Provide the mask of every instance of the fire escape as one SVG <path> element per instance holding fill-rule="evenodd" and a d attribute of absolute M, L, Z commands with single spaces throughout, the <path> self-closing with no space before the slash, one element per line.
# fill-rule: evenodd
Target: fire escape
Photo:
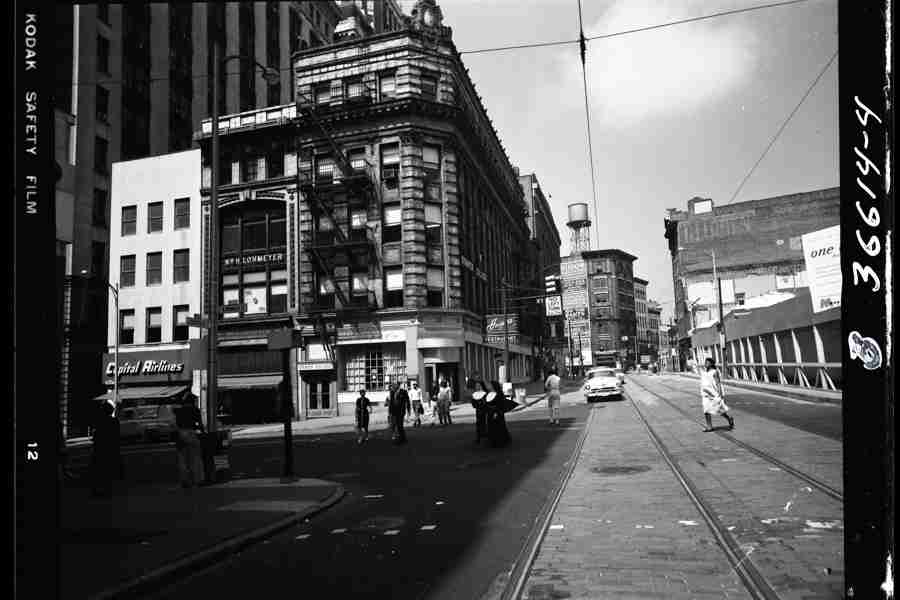
<path fill-rule="evenodd" d="M 307 202 L 311 217 L 311 228 L 302 234 L 303 249 L 314 271 L 313 288 L 302 309 L 313 319 L 317 335 L 321 340 L 329 358 L 334 360 L 330 334 L 336 336 L 337 328 L 346 322 L 371 320 L 371 312 L 377 308 L 376 298 L 371 282 L 383 276 L 378 241 L 375 236 L 375 223 L 380 223 L 380 195 L 373 168 L 363 155 L 348 155 L 337 141 L 333 131 L 325 122 L 329 114 L 371 102 L 372 90 L 364 86 L 358 86 L 336 106 L 333 100 L 327 107 L 317 105 L 313 99 L 303 96 L 298 98 L 298 122 L 311 124 L 321 136 L 298 147 L 299 166 L 298 173 L 299 187 Z M 320 151 L 324 141 L 325 152 Z"/>

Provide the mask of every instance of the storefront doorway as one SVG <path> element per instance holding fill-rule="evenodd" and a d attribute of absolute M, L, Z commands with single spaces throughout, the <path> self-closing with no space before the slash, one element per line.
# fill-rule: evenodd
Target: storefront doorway
<path fill-rule="evenodd" d="M 336 416 L 337 403 L 333 393 L 333 388 L 334 380 L 324 376 L 306 376 L 304 380 L 306 404 L 306 416 L 309 418 Z"/>
<path fill-rule="evenodd" d="M 435 399 L 432 391 L 435 385 L 438 385 L 442 379 L 448 381 L 453 393 L 453 402 L 459 402 L 460 398 L 459 377 L 458 378 L 459 368 L 458 363 L 433 363 L 424 365 L 424 389 Z"/>

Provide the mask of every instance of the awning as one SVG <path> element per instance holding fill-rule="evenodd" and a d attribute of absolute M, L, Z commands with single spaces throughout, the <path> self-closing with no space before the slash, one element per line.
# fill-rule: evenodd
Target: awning
<path fill-rule="evenodd" d="M 277 387 L 282 381 L 282 375 L 256 375 L 252 376 L 222 376 L 218 378 L 218 389 L 249 389 L 272 388 Z"/>
<path fill-rule="evenodd" d="M 172 386 L 120 387 L 118 390 L 118 397 L 120 401 L 131 399 L 152 399 L 169 398 L 184 392 L 189 386 Z M 100 401 L 111 400 L 114 396 L 114 389 L 107 392 L 96 397 L 95 400 Z"/>

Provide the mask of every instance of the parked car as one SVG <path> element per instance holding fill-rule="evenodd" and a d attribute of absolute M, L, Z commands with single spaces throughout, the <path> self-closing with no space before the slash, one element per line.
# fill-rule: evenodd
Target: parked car
<path fill-rule="evenodd" d="M 602 368 L 598 369 L 592 369 L 589 377 L 585 383 L 583 389 L 588 403 L 603 399 L 612 398 L 622 399 L 622 383 L 612 368 Z"/>

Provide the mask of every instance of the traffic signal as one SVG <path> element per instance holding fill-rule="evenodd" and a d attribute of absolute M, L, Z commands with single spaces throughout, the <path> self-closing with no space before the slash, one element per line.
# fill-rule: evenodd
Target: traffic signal
<path fill-rule="evenodd" d="M 548 295 L 557 295 L 561 293 L 561 284 L 559 275 L 549 275 L 545 277 L 545 290 Z"/>

